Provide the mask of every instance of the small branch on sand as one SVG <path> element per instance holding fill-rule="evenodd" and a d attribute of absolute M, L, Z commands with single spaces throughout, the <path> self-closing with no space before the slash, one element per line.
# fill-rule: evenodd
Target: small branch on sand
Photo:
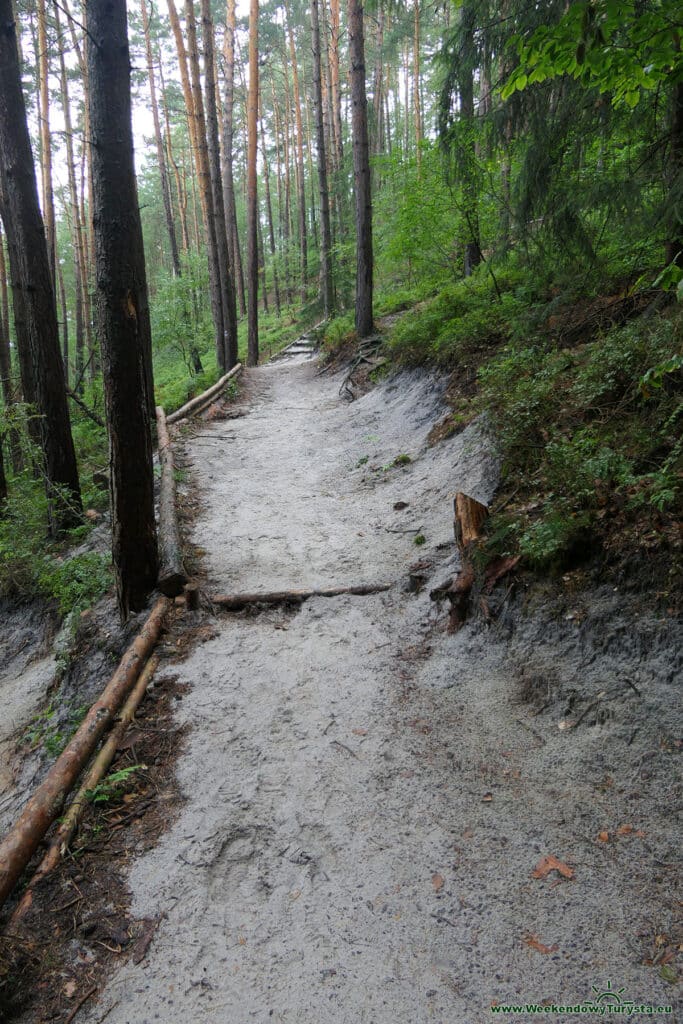
<path fill-rule="evenodd" d="M 257 593 L 242 593 L 226 595 L 212 595 L 208 598 L 212 604 L 229 611 L 240 611 L 250 605 L 265 604 L 271 606 L 290 603 L 300 604 L 313 597 L 323 597 L 327 598 L 345 595 L 351 595 L 364 596 L 388 591 L 393 584 L 384 583 L 328 588 L 318 588 L 306 590 L 291 590 Z"/>

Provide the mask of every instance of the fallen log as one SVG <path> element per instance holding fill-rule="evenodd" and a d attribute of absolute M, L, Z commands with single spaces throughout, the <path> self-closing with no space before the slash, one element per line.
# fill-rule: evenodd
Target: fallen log
<path fill-rule="evenodd" d="M 224 388 L 228 381 L 240 373 L 242 369 L 242 364 L 238 363 L 231 370 L 219 379 L 215 384 L 199 395 L 195 397 L 175 411 L 167 416 L 167 423 L 171 424 L 185 418 L 212 401 L 220 392 Z"/>
<path fill-rule="evenodd" d="M 109 735 L 94 759 L 86 775 L 52 839 L 48 850 L 29 883 L 9 922 L 10 928 L 16 927 L 32 905 L 34 890 L 37 884 L 55 869 L 65 854 L 87 806 L 89 795 L 101 781 L 114 759 L 128 726 L 133 720 L 158 665 L 158 658 L 154 655 L 146 664 L 128 697 Z"/>
<path fill-rule="evenodd" d="M 181 594 L 188 578 L 183 566 L 181 542 L 176 511 L 174 465 L 173 454 L 167 427 L 167 421 L 163 408 L 157 406 L 156 411 L 159 457 L 161 468 L 161 475 L 159 509 L 159 564 L 158 587 L 165 596 L 174 597 Z"/>
<path fill-rule="evenodd" d="M 456 632 L 464 623 L 468 615 L 470 596 L 475 580 L 475 574 L 470 555 L 471 549 L 481 538 L 482 527 L 488 515 L 488 508 L 477 500 L 461 492 L 457 492 L 454 504 L 454 533 L 461 559 L 461 567 L 459 573 L 445 593 L 450 602 L 449 631 Z"/>
<path fill-rule="evenodd" d="M 136 681 L 145 662 L 160 635 L 171 602 L 164 596 L 156 602 L 141 631 L 125 653 L 118 667 L 98 700 L 94 703 L 73 737 L 26 805 L 19 818 L 0 844 L 0 908 L 3 905 L 52 823 L 60 813 L 66 797 L 73 788 L 81 772 Z"/>
<path fill-rule="evenodd" d="M 314 597 L 334 597 L 344 595 L 351 595 L 364 596 L 388 591 L 393 584 L 384 583 L 328 588 L 317 588 L 306 590 L 291 590 L 257 593 L 243 593 L 227 595 L 212 595 L 209 599 L 211 603 L 229 611 L 240 611 L 250 605 L 258 604 L 275 605 L 289 603 L 300 604 Z"/>

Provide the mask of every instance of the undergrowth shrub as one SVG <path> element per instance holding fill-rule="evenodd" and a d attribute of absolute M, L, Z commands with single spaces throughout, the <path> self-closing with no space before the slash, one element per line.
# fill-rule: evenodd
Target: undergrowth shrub
<path fill-rule="evenodd" d="M 482 265 L 474 276 L 448 286 L 407 313 L 393 326 L 388 337 L 388 347 L 395 360 L 405 365 L 415 365 L 430 362 L 449 368 L 455 367 L 462 358 L 471 355 L 481 349 L 498 345 L 510 337 L 515 322 L 525 309 L 525 300 L 516 294 L 516 290 L 525 280 L 523 273 L 513 268 L 495 274 L 495 280 L 486 267 Z"/>
<path fill-rule="evenodd" d="M 623 520 L 649 508 L 672 516 L 680 508 L 683 463 L 681 434 L 683 373 L 675 353 L 681 349 L 681 312 L 674 311 L 657 318 L 634 321 L 575 349 L 558 351 L 547 345 L 525 346 L 511 342 L 479 370 L 483 404 L 490 412 L 502 455 L 505 476 L 520 480 L 524 492 L 537 498 L 503 521 L 490 540 L 493 549 L 518 550 L 538 567 L 560 567 L 580 559 L 579 546 L 589 555 L 596 524 L 604 522 L 609 508 L 617 509 Z"/>

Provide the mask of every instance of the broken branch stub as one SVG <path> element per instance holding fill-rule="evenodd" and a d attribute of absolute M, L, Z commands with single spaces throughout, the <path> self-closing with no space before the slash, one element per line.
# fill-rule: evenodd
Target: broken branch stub
<path fill-rule="evenodd" d="M 482 527 L 488 515 L 488 507 L 471 497 L 459 491 L 455 496 L 454 509 L 455 514 L 454 521 L 454 528 L 456 543 L 462 555 L 472 544 L 480 540 Z"/>
<path fill-rule="evenodd" d="M 475 580 L 475 574 L 470 555 L 471 549 L 481 538 L 482 527 L 488 515 L 488 508 L 477 500 L 461 492 L 457 492 L 454 504 L 454 528 L 455 538 L 461 557 L 461 569 L 451 585 L 445 593 L 450 602 L 449 630 L 454 633 L 465 623 L 468 614 L 471 593 Z"/>
<path fill-rule="evenodd" d="M 141 631 L 125 653 L 118 667 L 100 697 L 93 705 L 69 743 L 28 802 L 19 818 L 0 844 L 0 907 L 3 905 L 52 823 L 60 813 L 66 797 L 73 788 L 78 778 L 138 677 L 147 658 L 161 632 L 170 604 L 169 598 L 160 597 L 155 604 Z"/>

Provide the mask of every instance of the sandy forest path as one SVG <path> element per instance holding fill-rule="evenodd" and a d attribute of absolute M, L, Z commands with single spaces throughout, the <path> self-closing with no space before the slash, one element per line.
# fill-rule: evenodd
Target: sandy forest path
<path fill-rule="evenodd" d="M 497 466 L 476 426 L 430 449 L 426 435 L 442 413 L 442 386 L 427 376 L 398 377 L 350 404 L 338 398 L 338 379 L 316 375 L 316 363 L 299 358 L 248 371 L 245 415 L 208 424 L 185 445 L 193 482 L 203 498 L 192 541 L 202 549 L 211 590 L 233 592 L 383 582 L 395 584 L 386 594 L 310 600 L 300 608 L 215 616 L 215 634 L 177 668 L 189 687 L 177 714 L 192 727 L 177 770 L 186 802 L 161 843 L 135 863 L 130 880 L 136 914 L 162 918 L 145 963 L 125 965 L 82 1019 L 110 1024 L 206 1024 L 278 1021 L 290 1024 L 484 1024 L 495 1001 L 587 999 L 609 977 L 653 1001 L 664 994 L 634 956 L 629 919 L 647 878 L 637 871 L 627 894 L 613 862 L 629 855 L 615 846 L 607 871 L 591 837 L 609 816 L 610 797 L 596 790 L 604 769 L 587 773 L 536 734 L 526 711 L 514 707 L 503 660 L 476 630 L 445 634 L 446 610 L 430 601 L 428 589 L 455 568 L 451 497 L 459 488 L 489 502 Z M 576 879 L 532 879 L 531 871 L 546 853 L 571 862 Z M 421 558 L 430 583 L 417 594 L 408 587 L 410 565 Z M 418 530 L 427 542 L 415 547 Z"/>

